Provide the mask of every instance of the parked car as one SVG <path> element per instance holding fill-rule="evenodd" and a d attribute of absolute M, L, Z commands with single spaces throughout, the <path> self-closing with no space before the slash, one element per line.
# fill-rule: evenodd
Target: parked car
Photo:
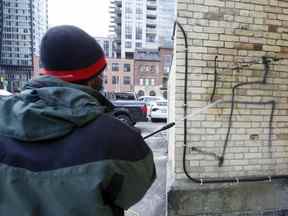
<path fill-rule="evenodd" d="M 147 108 L 147 112 L 148 116 L 150 116 L 151 106 L 153 103 L 153 102 L 161 100 L 164 100 L 164 98 L 155 96 L 143 96 L 139 97 L 138 101 L 144 102 L 146 104 Z"/>
<path fill-rule="evenodd" d="M 154 122 L 157 120 L 167 120 L 168 114 L 168 105 L 167 100 L 158 100 L 160 101 L 156 101 L 151 104 L 151 108 L 150 115 L 151 121 Z"/>
<path fill-rule="evenodd" d="M 147 109 L 146 104 L 137 100 L 136 99 L 136 94 L 129 92 L 122 92 L 116 93 L 106 92 L 105 91 L 104 96 L 110 101 L 114 108 L 113 109 L 112 115 L 129 125 L 132 126 L 136 124 L 138 122 L 144 121 L 148 121 L 147 114 Z"/>
<path fill-rule="evenodd" d="M 116 100 L 123 100 L 128 101 L 126 100 L 132 101 L 130 100 L 135 101 L 137 101 L 137 95 L 133 92 L 105 92 L 105 96 L 111 100 L 115 101 Z"/>
<path fill-rule="evenodd" d="M 6 90 L 2 89 L 0 89 L 0 96 L 9 96 L 14 95 L 12 93 Z"/>
<path fill-rule="evenodd" d="M 133 123 L 133 125 L 137 122 L 139 122 L 148 121 L 147 114 L 147 108 L 145 103 L 143 103 L 136 101 L 131 101 L 115 100 L 117 101 L 112 101 L 113 105 L 117 108 L 120 108 L 128 110 L 130 114 L 130 119 Z"/>

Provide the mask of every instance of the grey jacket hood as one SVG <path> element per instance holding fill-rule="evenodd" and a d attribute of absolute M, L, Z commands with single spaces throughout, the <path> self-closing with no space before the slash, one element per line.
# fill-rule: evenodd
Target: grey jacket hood
<path fill-rule="evenodd" d="M 82 127 L 94 120 L 100 115 L 109 110 L 109 102 L 98 92 L 90 88 L 85 86 L 68 83 L 52 77 L 47 76 L 43 76 L 27 83 L 20 94 L 0 98 L 0 135 L 6 136 L 23 141 L 27 141 L 31 142 L 57 138 L 64 136 L 68 134 L 78 127 Z"/>

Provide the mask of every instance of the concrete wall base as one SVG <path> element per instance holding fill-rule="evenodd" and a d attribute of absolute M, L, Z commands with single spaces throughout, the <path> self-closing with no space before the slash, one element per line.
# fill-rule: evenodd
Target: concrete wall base
<path fill-rule="evenodd" d="M 178 180 L 173 183 L 168 194 L 168 216 L 224 216 L 253 216 L 257 215 L 266 216 L 283 216 L 288 215 L 288 180 L 280 180 L 269 182 L 262 182 L 226 184 L 209 184 L 199 185 L 187 180 Z"/>

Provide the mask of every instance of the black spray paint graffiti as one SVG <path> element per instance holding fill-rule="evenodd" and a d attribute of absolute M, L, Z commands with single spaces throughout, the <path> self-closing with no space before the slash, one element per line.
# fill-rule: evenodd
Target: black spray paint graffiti
<path fill-rule="evenodd" d="M 233 123 L 233 118 L 235 106 L 235 104 L 256 105 L 266 105 L 270 104 L 271 106 L 271 112 L 269 122 L 269 132 L 268 145 L 271 150 L 272 143 L 273 127 L 273 121 L 276 104 L 275 100 L 255 102 L 241 101 L 235 101 L 237 87 L 238 88 L 247 85 L 263 84 L 267 84 L 267 78 L 270 68 L 269 64 L 273 61 L 278 61 L 281 59 L 273 58 L 272 58 L 264 56 L 263 58 L 262 56 L 262 62 L 264 66 L 264 71 L 263 76 L 261 81 L 250 82 L 246 82 L 240 83 L 236 85 L 232 88 L 232 99 L 231 101 L 227 101 L 224 103 L 231 103 L 228 125 L 227 131 L 222 152 L 220 156 L 215 153 L 209 152 L 202 150 L 199 148 L 195 147 L 191 147 L 191 150 L 197 152 L 201 154 L 209 155 L 217 159 L 218 161 L 218 165 L 219 167 L 223 166 L 224 161 L 226 152 Z M 218 57 L 216 55 L 215 60 L 214 81 L 213 90 L 210 98 L 210 102 L 213 102 L 215 97 L 216 92 L 217 80 L 218 73 L 217 72 L 217 59 Z M 249 66 L 249 64 L 244 66 L 245 67 Z M 237 69 L 242 69 L 238 67 Z"/>
<path fill-rule="evenodd" d="M 288 175 L 266 175 L 266 172 L 264 175 L 260 176 L 248 176 L 236 177 L 204 178 L 205 179 L 201 178 L 194 177 L 190 175 L 187 169 L 186 161 L 187 151 L 187 118 L 187 108 L 188 76 L 188 50 L 189 48 L 187 35 L 184 28 L 183 27 L 177 20 L 174 25 L 174 34 L 175 36 L 176 26 L 178 26 L 183 35 L 184 39 L 184 43 L 185 49 L 184 48 L 185 58 L 185 64 L 184 62 L 185 69 L 184 90 L 184 107 L 183 105 L 185 119 L 184 120 L 184 138 L 183 145 L 184 143 L 183 151 L 183 155 L 182 160 L 183 170 L 187 178 L 193 182 L 203 184 L 210 183 L 208 184 L 217 183 L 230 183 L 237 182 L 235 183 L 246 182 L 250 182 L 267 181 L 267 179 L 270 183 L 272 180 L 279 179 L 288 179 Z M 172 124 L 171 122 L 171 126 L 175 126 Z"/>

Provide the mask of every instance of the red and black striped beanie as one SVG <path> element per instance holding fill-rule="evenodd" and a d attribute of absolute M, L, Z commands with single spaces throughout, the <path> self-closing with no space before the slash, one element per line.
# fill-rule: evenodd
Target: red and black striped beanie
<path fill-rule="evenodd" d="M 65 25 L 54 27 L 48 30 L 41 41 L 40 54 L 40 60 L 42 65 L 41 74 L 54 76 L 69 82 L 75 82 L 83 80 L 87 80 L 94 76 L 99 75 L 107 65 L 104 53 L 102 49 L 95 39 L 79 28 L 74 26 Z"/>

